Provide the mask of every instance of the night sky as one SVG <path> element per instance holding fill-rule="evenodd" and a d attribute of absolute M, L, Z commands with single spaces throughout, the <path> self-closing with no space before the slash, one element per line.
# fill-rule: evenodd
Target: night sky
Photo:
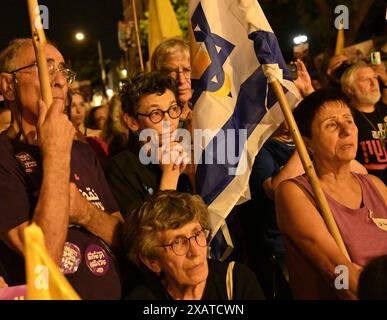
<path fill-rule="evenodd" d="M 105 59 L 118 59 L 122 54 L 118 46 L 117 35 L 117 22 L 122 19 L 122 0 L 40 0 L 39 4 L 46 5 L 49 10 L 49 28 L 46 32 L 47 37 L 55 43 L 61 50 L 66 60 L 74 61 L 79 60 L 83 63 L 88 60 L 97 59 L 97 39 L 101 41 Z M 27 10 L 27 0 L 0 0 L 0 51 L 12 38 L 30 36 L 29 20 Z M 288 59 L 292 57 L 292 37 L 298 32 L 308 32 L 299 25 L 299 21 L 293 18 L 297 9 L 289 2 L 281 6 L 281 10 L 287 12 L 290 18 L 285 20 L 275 18 L 278 14 L 278 8 L 269 3 L 262 6 L 278 38 L 284 56 Z M 385 11 L 384 5 L 374 6 L 359 33 L 359 41 L 364 41 L 375 35 L 383 35 L 386 30 Z M 82 43 L 76 42 L 74 36 L 77 31 L 85 32 L 86 40 Z M 314 43 L 312 38 L 311 45 L 312 51 L 318 49 L 317 53 L 323 50 L 320 43 Z"/>
<path fill-rule="evenodd" d="M 45 30 L 46 36 L 60 48 L 66 59 L 71 58 L 75 58 L 91 48 L 97 50 L 97 39 L 100 39 L 105 57 L 115 59 L 119 58 L 121 54 L 117 41 L 117 24 L 118 20 L 122 19 L 122 0 L 40 0 L 38 4 L 47 6 L 49 10 L 49 29 Z M 4 48 L 9 41 L 17 37 L 30 37 L 30 33 L 28 13 L 26 0 L 0 0 L 0 49 Z M 85 32 L 86 38 L 83 44 L 76 42 L 74 36 L 77 31 Z"/>

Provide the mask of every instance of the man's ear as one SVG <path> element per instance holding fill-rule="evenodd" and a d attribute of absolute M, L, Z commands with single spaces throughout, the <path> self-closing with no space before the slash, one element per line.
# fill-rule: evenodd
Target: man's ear
<path fill-rule="evenodd" d="M 15 84 L 10 74 L 1 73 L 0 76 L 0 91 L 6 100 L 10 101 L 14 101 L 16 96 L 16 91 Z"/>
<path fill-rule="evenodd" d="M 352 97 L 354 96 L 355 89 L 352 87 L 348 87 L 348 86 L 344 88 L 343 87 L 343 91 L 347 96 Z"/>
<path fill-rule="evenodd" d="M 131 131 L 136 132 L 140 129 L 140 127 L 139 123 L 137 119 L 131 116 L 130 116 L 126 113 L 124 113 L 123 117 L 124 121 L 128 127 Z"/>
<path fill-rule="evenodd" d="M 153 272 L 157 274 L 160 274 L 161 270 L 161 267 L 159 261 L 155 259 L 150 259 L 147 257 L 140 255 L 139 257 L 142 262 Z"/>

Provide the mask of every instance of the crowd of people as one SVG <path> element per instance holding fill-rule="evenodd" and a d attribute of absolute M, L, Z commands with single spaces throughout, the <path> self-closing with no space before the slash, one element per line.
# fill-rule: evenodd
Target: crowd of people
<path fill-rule="evenodd" d="M 251 200 L 237 208 L 238 224 L 230 224 L 236 251 L 226 262 L 208 258 L 211 233 L 208 210 L 202 199 L 195 192 L 194 165 L 188 162 L 189 156 L 172 134 L 176 129 L 183 127 L 191 131 L 193 113 L 189 45 L 181 39 L 167 39 L 155 49 L 151 61 L 152 71 L 131 76 L 124 87 L 105 105 L 89 109 L 84 96 L 74 85 L 75 73 L 66 66 L 64 57 L 54 45 L 49 43 L 45 48 L 53 97 L 53 105 L 47 106 L 41 99 L 36 59 L 31 39 L 16 39 L 0 52 L 0 91 L 3 98 L 0 116 L 0 287 L 25 284 L 23 229 L 34 221 L 43 231 L 47 251 L 82 299 L 222 300 L 265 299 L 347 299 L 387 298 L 385 280 L 382 275 L 387 253 L 387 200 L 386 181 L 387 75 L 385 65 L 372 66 L 365 62 L 350 63 L 346 57 L 333 57 L 326 73 L 332 81 L 316 91 L 303 60 L 296 60 L 298 78 L 294 81 L 303 98 L 293 113 L 315 168 L 320 183 L 349 254 L 349 258 L 340 249 L 322 219 L 311 185 L 306 176 L 287 124 L 283 123 L 262 147 L 255 159 L 249 181 Z M 154 132 L 157 163 L 144 164 L 143 158 L 148 157 L 153 150 L 144 149 L 145 143 L 141 133 L 147 130 Z M 348 286 L 337 288 L 337 265 L 348 269 Z"/>

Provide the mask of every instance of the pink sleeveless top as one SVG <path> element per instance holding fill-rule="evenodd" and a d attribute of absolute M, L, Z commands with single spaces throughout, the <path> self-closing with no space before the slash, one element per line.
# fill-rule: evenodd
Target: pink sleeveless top
<path fill-rule="evenodd" d="M 373 210 L 373 218 L 387 218 L 387 207 L 382 196 L 373 183 L 364 176 L 359 174 L 353 173 L 358 180 L 360 184 L 362 192 L 362 206 L 358 209 L 352 209 L 344 206 L 325 193 L 327 200 L 351 259 L 355 263 L 362 266 L 366 265 L 371 259 L 381 255 L 387 254 L 387 232 L 379 228 L 369 217 L 369 210 Z M 285 245 L 288 252 L 288 262 L 292 288 L 295 299 L 327 299 L 338 298 L 333 289 L 326 284 L 326 282 L 315 268 L 289 239 L 285 239 Z M 290 180 L 305 188 L 314 200 L 313 190 L 305 176 L 299 176 Z"/>

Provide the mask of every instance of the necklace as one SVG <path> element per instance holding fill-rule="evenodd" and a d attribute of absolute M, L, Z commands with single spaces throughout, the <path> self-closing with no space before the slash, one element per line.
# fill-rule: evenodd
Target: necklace
<path fill-rule="evenodd" d="M 359 111 L 359 112 L 364 119 L 369 123 L 378 136 L 377 139 L 379 139 L 383 150 L 385 149 L 386 143 L 386 138 L 385 133 L 383 134 L 381 133 L 379 134 L 380 129 L 379 131 L 375 126 L 366 116 L 363 112 Z"/>

